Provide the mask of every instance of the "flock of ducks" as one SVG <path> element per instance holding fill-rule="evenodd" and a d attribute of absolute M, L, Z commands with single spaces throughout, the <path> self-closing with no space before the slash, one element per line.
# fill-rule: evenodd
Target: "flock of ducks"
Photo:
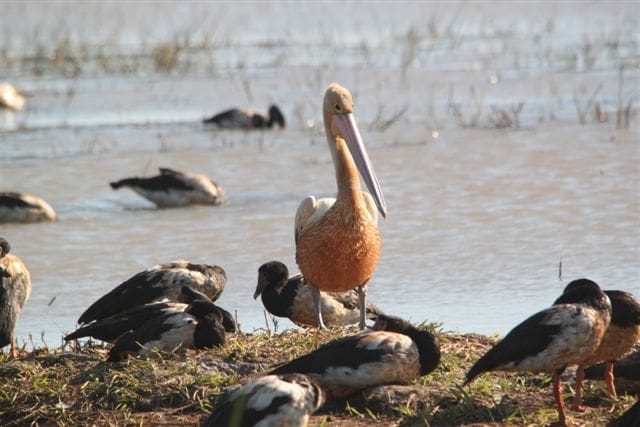
<path fill-rule="evenodd" d="M 159 174 L 151 177 L 131 177 L 109 183 L 112 189 L 128 188 L 145 198 L 160 208 L 181 207 L 191 205 L 221 205 L 227 202 L 227 196 L 223 188 L 214 180 L 208 176 L 178 171 L 168 168 L 159 168 Z M 0 191 L 0 223 L 19 222 L 26 223 L 48 221 L 56 221 L 58 217 L 55 211 L 44 199 L 27 193 Z M 204 124 L 223 129 L 262 130 L 271 128 L 275 125 L 285 129 L 286 124 L 285 117 L 278 106 L 271 105 L 267 114 L 254 110 L 233 108 L 203 120 Z M 0 107 L 18 111 L 24 106 L 25 99 L 11 84 L 0 84 Z"/>
<path fill-rule="evenodd" d="M 394 383 L 408 383 L 435 370 L 440 362 L 441 350 L 436 336 L 398 317 L 388 315 L 366 300 L 366 286 L 379 260 L 382 240 L 377 227 L 378 215 L 386 216 L 387 209 L 378 180 L 367 154 L 353 115 L 353 102 L 349 91 L 334 83 L 327 88 L 323 104 L 325 131 L 335 170 L 337 193 L 335 198 L 308 197 L 301 202 L 295 216 L 296 261 L 302 274 L 289 277 L 287 266 L 276 260 L 260 266 L 254 298 L 261 296 L 265 308 L 275 316 L 286 317 L 299 325 L 321 328 L 358 322 L 362 332 L 329 342 L 314 351 L 274 368 L 266 375 L 244 385 L 219 402 L 203 425 L 216 426 L 240 420 L 240 425 L 305 425 L 310 415 L 328 400 L 342 398 L 371 386 Z M 226 334 L 239 331 L 234 316 L 214 303 L 225 288 L 226 275 L 222 267 L 175 261 L 136 274 L 93 303 L 79 318 L 80 327 L 64 339 L 91 337 L 111 343 L 108 360 L 116 363 L 132 356 L 185 348 L 202 349 L 225 345 Z M 602 291 L 594 281 L 579 279 L 568 284 L 559 298 L 548 308 L 538 312 L 515 327 L 474 364 L 464 378 L 464 386 L 483 373 L 493 371 L 551 372 L 559 424 L 567 425 L 560 376 L 568 366 L 577 365 L 576 392 L 571 408 L 582 411 L 581 390 L 585 367 L 605 361 L 605 380 L 611 397 L 616 397 L 611 364 L 631 350 L 640 338 L 640 302 L 630 293 L 622 291 Z M 161 168 L 159 177 L 129 178 L 110 184 L 114 189 L 127 186 L 162 207 L 194 203 L 221 204 L 226 197 L 219 186 L 208 178 Z M 9 253 L 9 243 L 2 239 L 2 293 L 0 297 L 2 346 L 9 344 L 15 358 L 14 323 L 32 288 L 27 270 L 18 258 Z M 206 120 L 224 128 L 243 114 L 242 128 L 284 126 L 282 114 L 272 107 L 268 117 L 257 118 L 256 113 L 233 109 Z M 153 196 L 159 192 L 177 193 L 188 188 L 195 196 Z M 375 321 L 371 330 L 364 330 L 367 318 Z M 360 177 L 369 191 L 361 191 Z"/>

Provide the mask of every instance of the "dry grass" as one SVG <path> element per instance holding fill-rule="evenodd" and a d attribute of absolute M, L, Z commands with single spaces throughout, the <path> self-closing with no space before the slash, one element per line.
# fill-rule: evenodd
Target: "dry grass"
<path fill-rule="evenodd" d="M 105 363 L 106 348 L 88 344 L 74 352 L 42 349 L 22 354 L 19 360 L 10 360 L 5 354 L 0 357 L 0 424 L 5 426 L 34 424 L 59 425 L 145 425 L 157 423 L 196 425 L 208 414 L 217 398 L 226 387 L 242 383 L 289 359 L 305 353 L 334 338 L 353 333 L 354 329 L 336 329 L 329 332 L 287 330 L 277 335 L 261 334 L 232 336 L 224 348 L 183 354 L 164 354 L 148 359 L 136 359 L 120 364 Z M 409 385 L 382 386 L 366 390 L 346 400 L 327 403 L 311 420 L 312 425 L 350 426 L 386 425 L 545 425 L 557 420 L 548 376 L 495 373 L 482 375 L 470 387 L 462 389 L 460 385 L 465 372 L 476 359 L 493 344 L 494 338 L 474 334 L 462 335 L 438 331 L 443 353 L 442 363 L 435 371 Z M 571 419 L 580 424 L 604 425 L 632 404 L 633 397 L 623 394 L 616 403 L 608 399 L 602 382 L 589 381 L 585 393 L 585 402 L 595 408 L 584 414 L 569 412 Z M 571 397 L 571 374 L 566 374 L 565 397 Z M 438 329 L 438 324 L 422 325 L 432 330 Z"/>

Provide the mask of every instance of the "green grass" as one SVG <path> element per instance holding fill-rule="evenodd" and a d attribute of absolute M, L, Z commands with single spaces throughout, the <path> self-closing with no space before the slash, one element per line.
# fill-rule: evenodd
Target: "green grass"
<path fill-rule="evenodd" d="M 0 355 L 0 425 L 11 426 L 34 424 L 61 425 L 147 425 L 158 423 L 197 425 L 211 410 L 226 388 L 242 384 L 266 372 L 272 367 L 313 350 L 327 341 L 356 332 L 354 328 L 321 332 L 288 330 L 276 335 L 261 334 L 232 336 L 224 348 L 183 354 L 158 354 L 147 359 L 134 359 L 118 364 L 105 363 L 107 349 L 101 346 L 85 345 L 70 351 L 66 348 L 52 350 L 46 347 L 28 353 L 23 351 L 18 360 L 11 360 L 7 354 Z M 442 362 L 435 371 L 407 385 L 391 385 L 365 390 L 342 401 L 327 402 L 311 419 L 310 425 L 337 426 L 393 425 L 412 426 L 457 425 L 548 425 L 557 418 L 549 375 L 485 373 L 465 388 L 460 387 L 467 368 L 495 342 L 497 338 L 473 334 L 463 335 L 442 332 L 440 323 L 419 325 L 437 334 L 442 348 Z M 585 413 L 567 412 L 570 419 L 579 424 L 602 425 L 619 415 L 635 401 L 634 397 L 622 394 L 617 402 L 609 399 L 601 381 L 587 381 L 583 400 L 593 408 Z M 564 382 L 565 400 L 572 398 L 572 379 L 568 373 Z"/>

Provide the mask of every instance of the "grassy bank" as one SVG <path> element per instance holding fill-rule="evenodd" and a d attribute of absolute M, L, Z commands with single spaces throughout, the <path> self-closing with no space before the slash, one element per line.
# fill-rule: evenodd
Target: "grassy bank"
<path fill-rule="evenodd" d="M 355 329 L 325 332 L 289 330 L 276 335 L 265 334 L 231 336 L 225 348 L 143 359 L 136 359 L 120 364 L 106 364 L 106 347 L 88 345 L 75 349 L 40 349 L 22 354 L 19 360 L 11 360 L 5 353 L 0 356 L 0 425 L 26 425 L 34 423 L 50 425 L 113 425 L 158 423 L 196 425 L 208 414 L 217 398 L 226 387 L 242 383 L 295 356 L 301 355 L 334 338 L 352 333 Z M 410 385 L 382 386 L 367 390 L 344 401 L 329 402 L 311 418 L 311 425 L 526 425 L 547 425 L 557 420 L 549 376 L 496 373 L 482 375 L 469 388 L 460 389 L 463 376 L 472 363 L 492 345 L 496 339 L 475 334 L 463 335 L 438 331 L 443 353 L 442 363 L 435 371 Z M 605 425 L 620 414 L 635 401 L 635 397 L 623 394 L 616 403 L 608 398 L 602 381 L 586 381 L 585 402 L 594 408 L 585 413 L 568 412 L 570 420 L 579 425 Z M 572 371 L 568 371 L 565 380 L 565 398 L 572 397 Z M 437 329 L 437 325 L 425 325 L 431 329 Z"/>

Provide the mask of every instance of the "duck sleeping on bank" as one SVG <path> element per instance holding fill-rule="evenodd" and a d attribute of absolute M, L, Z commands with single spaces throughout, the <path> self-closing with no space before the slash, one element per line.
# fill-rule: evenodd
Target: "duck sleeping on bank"
<path fill-rule="evenodd" d="M 129 356 L 146 356 L 158 351 L 171 352 L 182 349 L 203 349 L 224 345 L 226 339 L 221 317 L 217 313 L 209 314 L 200 319 L 186 312 L 168 312 L 148 320 L 136 329 L 126 332 L 115 340 L 106 361 L 117 362 L 124 360 Z"/>
<path fill-rule="evenodd" d="M 233 108 L 222 112 L 203 120 L 203 123 L 208 124 L 215 125 L 219 128 L 224 129 L 240 129 L 244 130 L 261 129 L 270 129 L 276 124 L 281 128 L 285 128 L 286 125 L 284 116 L 280 109 L 275 105 L 271 105 L 267 115 L 254 110 Z"/>
<path fill-rule="evenodd" d="M 154 266 L 131 277 L 93 303 L 78 319 L 78 324 L 84 324 L 105 318 L 143 304 L 158 302 L 177 302 L 183 286 L 199 289 L 213 301 L 217 299 L 223 291 L 226 281 L 226 274 L 222 268 L 214 265 L 196 264 L 183 260 L 179 260 Z"/>
<path fill-rule="evenodd" d="M 258 281 L 254 295 L 254 300 L 260 295 L 264 306 L 268 312 L 275 316 L 288 318 L 299 326 L 318 326 L 313 297 L 313 289 L 305 282 L 303 277 L 299 274 L 289 277 L 288 269 L 285 264 L 279 261 L 272 261 L 264 264 L 258 269 Z M 359 322 L 358 292 L 354 289 L 344 292 L 320 292 L 320 300 L 322 317 L 326 326 L 344 326 Z M 380 309 L 367 301 L 366 308 L 366 317 L 372 319 L 383 313 Z"/>
<path fill-rule="evenodd" d="M 324 392 L 316 382 L 307 376 L 299 374 L 287 374 L 283 375 L 268 375 L 252 381 L 236 389 L 218 405 L 215 406 L 211 414 L 202 425 L 202 427 L 236 426 L 291 427 L 303 427 L 307 425 L 310 416 L 324 404 L 325 398 Z"/>
<path fill-rule="evenodd" d="M 115 190 L 126 187 L 132 190 L 153 203 L 159 208 L 166 208 L 193 205 L 221 205 L 227 201 L 226 193 L 218 183 L 207 176 L 181 172 L 167 168 L 159 168 L 160 174 L 152 177 L 138 177 L 126 178 L 109 184 Z"/>
<path fill-rule="evenodd" d="M 293 360 L 271 371 L 270 374 L 302 373 L 311 376 L 321 385 L 327 394 L 327 398 L 342 398 L 369 387 L 386 384 L 407 383 L 431 372 L 438 366 L 441 356 L 439 343 L 436 337 L 426 330 L 420 330 L 401 318 L 387 315 L 378 315 L 372 331 L 367 331 L 354 335 L 335 340 L 323 345 L 316 350 Z"/>

